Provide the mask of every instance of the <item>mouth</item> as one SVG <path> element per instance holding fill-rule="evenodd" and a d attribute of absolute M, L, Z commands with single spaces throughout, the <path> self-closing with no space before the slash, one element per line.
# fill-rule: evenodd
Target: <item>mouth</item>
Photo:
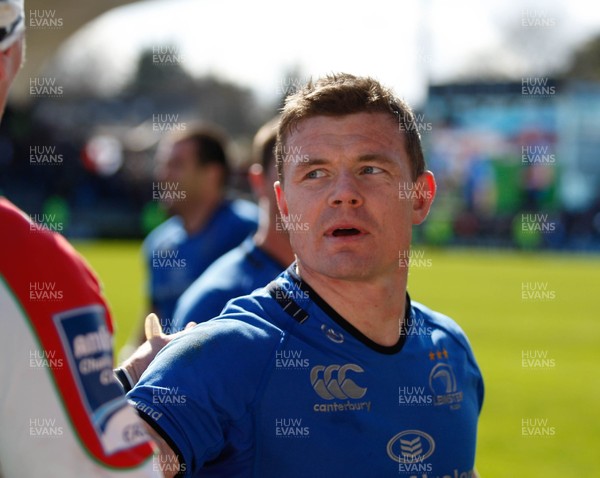
<path fill-rule="evenodd" d="M 324 236 L 332 238 L 350 238 L 364 236 L 367 232 L 354 224 L 350 223 L 341 223 L 333 226 L 326 230 Z"/>
<path fill-rule="evenodd" d="M 361 234 L 361 231 L 355 228 L 336 228 L 330 233 L 334 237 L 340 237 L 353 236 Z"/>

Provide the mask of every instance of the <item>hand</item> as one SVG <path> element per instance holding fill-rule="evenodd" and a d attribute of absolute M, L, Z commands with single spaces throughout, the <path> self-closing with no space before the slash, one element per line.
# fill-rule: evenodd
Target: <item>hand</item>
<path fill-rule="evenodd" d="M 124 361 L 120 368 L 125 369 L 133 382 L 131 386 L 136 384 L 143 373 L 159 351 L 172 340 L 185 333 L 197 324 L 194 321 L 187 324 L 184 330 L 170 335 L 164 334 L 159 320 L 155 313 L 150 313 L 145 320 L 145 331 L 146 341 L 136 349 L 132 355 Z"/>

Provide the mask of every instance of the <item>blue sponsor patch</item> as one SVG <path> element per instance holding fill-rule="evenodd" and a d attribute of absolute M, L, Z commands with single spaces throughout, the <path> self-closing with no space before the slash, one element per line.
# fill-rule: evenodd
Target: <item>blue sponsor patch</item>
<path fill-rule="evenodd" d="M 127 409 L 127 403 L 123 392 L 113 377 L 112 335 L 108 328 L 105 310 L 100 306 L 90 306 L 56 314 L 53 318 L 61 340 L 65 354 L 82 402 L 87 412 L 97 436 L 107 456 L 132 445 L 131 440 L 124 440 L 120 431 L 125 424 L 130 421 L 131 410 Z"/>

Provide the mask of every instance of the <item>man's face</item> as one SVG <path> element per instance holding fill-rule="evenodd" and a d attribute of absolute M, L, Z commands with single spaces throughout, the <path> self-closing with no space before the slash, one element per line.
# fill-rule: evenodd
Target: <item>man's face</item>
<path fill-rule="evenodd" d="M 293 223 L 302 223 L 304 227 L 290 226 L 290 241 L 302 270 L 341 280 L 368 280 L 399 272 L 399 252 L 409 250 L 412 225 L 423 222 L 433 199 L 435 185 L 432 174 L 427 172 L 413 182 L 409 158 L 404 145 L 404 138 L 392 117 L 382 113 L 359 113 L 339 117 L 319 116 L 304 120 L 286 138 L 284 153 L 284 184 L 276 186 L 281 214 Z M 408 200 L 404 194 L 400 199 L 399 190 L 408 188 L 428 189 L 431 193 L 415 195 Z M 295 153 L 286 156 L 286 151 Z"/>
<path fill-rule="evenodd" d="M 157 177 L 164 192 L 161 195 L 163 202 L 170 213 L 177 214 L 192 201 L 201 201 L 205 179 L 204 168 L 197 159 L 197 146 L 193 140 L 184 140 L 175 143 L 166 151 L 166 155 L 160 161 L 157 170 Z"/>

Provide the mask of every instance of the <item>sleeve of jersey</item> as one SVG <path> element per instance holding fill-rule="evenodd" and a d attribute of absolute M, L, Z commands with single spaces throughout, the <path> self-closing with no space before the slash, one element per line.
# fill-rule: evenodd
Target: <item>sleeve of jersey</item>
<path fill-rule="evenodd" d="M 484 386 L 483 377 L 480 369 L 475 357 L 470 343 L 467 336 L 460 326 L 454 322 L 451 322 L 452 325 L 451 330 L 455 339 L 459 341 L 465 350 L 468 358 L 468 362 L 470 365 L 475 382 L 474 386 L 477 394 L 479 412 L 481 412 L 484 398 Z"/>
<path fill-rule="evenodd" d="M 460 326 L 455 321 L 450 321 L 449 329 L 456 340 L 458 340 L 464 348 L 468 358 L 468 362 L 472 369 L 472 375 L 476 383 L 474 384 L 477 394 L 479 412 L 481 412 L 484 398 L 484 386 L 483 377 L 480 369 L 473 352 L 471 345 L 467 336 Z"/>
<path fill-rule="evenodd" d="M 240 320 L 235 320 L 236 313 L 198 325 L 190 332 L 175 340 L 160 352 L 128 396 L 144 419 L 161 435 L 179 457 L 185 476 L 193 476 L 202 468 L 203 464 L 214 459 L 226 448 L 236 448 L 236 443 L 231 443 L 231 435 L 242 441 L 251 440 L 253 432 L 251 412 L 253 404 L 259 399 L 277 345 L 281 337 L 271 326 L 259 327 L 248 322 L 247 314 Z M 229 433 L 234 428 L 236 433 Z"/>
<path fill-rule="evenodd" d="M 467 336 L 460 326 L 452 319 L 438 312 L 435 312 L 422 306 L 437 324 L 445 329 L 462 347 L 465 351 L 469 363 L 471 368 L 471 375 L 475 381 L 474 386 L 477 393 L 479 412 L 481 412 L 484 398 L 484 384 L 482 374 L 474 355 L 471 345 Z"/>

